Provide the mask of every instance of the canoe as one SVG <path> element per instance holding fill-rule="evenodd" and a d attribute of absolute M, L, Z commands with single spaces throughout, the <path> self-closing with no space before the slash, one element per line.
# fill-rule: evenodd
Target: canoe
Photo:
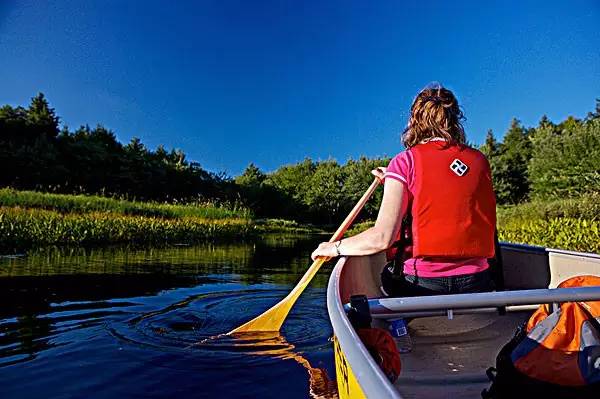
<path fill-rule="evenodd" d="M 600 287 L 556 289 L 559 283 L 572 276 L 587 274 L 600 276 L 600 255 L 513 244 L 501 243 L 505 291 L 485 293 L 406 298 L 384 298 L 381 292 L 380 274 L 385 263 L 385 256 L 381 254 L 364 257 L 341 257 L 330 276 L 327 293 L 327 307 L 334 334 L 333 340 L 338 390 L 340 398 L 480 398 L 482 390 L 490 385 L 485 372 L 488 367 L 495 365 L 495 358 L 501 347 L 512 338 L 517 326 L 527 319 L 540 303 L 551 303 L 575 300 L 600 300 Z M 414 347 L 410 353 L 401 354 L 402 370 L 395 384 L 390 383 L 359 339 L 347 317 L 343 306 L 349 304 L 351 295 L 367 295 L 375 326 L 386 326 L 385 319 L 404 316 L 413 318 L 408 327 Z"/>

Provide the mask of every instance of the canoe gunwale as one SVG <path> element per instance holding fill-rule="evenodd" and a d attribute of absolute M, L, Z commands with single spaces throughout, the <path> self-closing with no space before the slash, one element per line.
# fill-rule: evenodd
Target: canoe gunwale
<path fill-rule="evenodd" d="M 503 249 L 508 249 L 521 252 L 528 253 L 552 254 L 567 255 L 578 257 L 581 257 L 593 259 L 600 259 L 600 254 L 585 252 L 580 252 L 568 250 L 551 248 L 544 247 L 535 245 L 521 244 L 502 241 L 501 240 L 500 244 Z"/>
<path fill-rule="evenodd" d="M 402 398 L 396 389 L 372 358 L 368 351 L 359 338 L 346 315 L 341 299 L 339 282 L 342 270 L 347 260 L 347 257 L 341 257 L 337 263 L 330 277 L 327 292 L 327 307 L 334 334 L 339 343 L 342 351 L 351 366 L 360 386 L 366 397 L 379 398 Z"/>

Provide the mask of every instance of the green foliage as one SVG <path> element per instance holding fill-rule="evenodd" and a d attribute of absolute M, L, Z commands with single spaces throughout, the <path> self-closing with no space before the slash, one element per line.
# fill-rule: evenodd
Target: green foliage
<path fill-rule="evenodd" d="M 484 143 L 479 149 L 490 161 L 495 160 L 498 154 L 500 149 L 500 145 L 497 141 L 491 129 L 489 129 L 486 134 L 486 138 Z"/>
<path fill-rule="evenodd" d="M 342 169 L 337 162 L 333 160 L 319 162 L 316 167 L 315 171 L 305 189 L 305 201 L 306 205 L 323 218 L 327 223 L 331 223 L 338 215 L 343 207 L 346 197 L 343 190 L 344 184 L 344 175 Z"/>
<path fill-rule="evenodd" d="M 548 220 L 558 218 L 572 218 L 594 221 L 600 220 L 600 193 L 592 193 L 575 198 L 544 200 L 537 199 L 530 202 L 512 206 L 499 206 L 497 212 L 499 225 L 506 221 L 517 220 Z"/>
<path fill-rule="evenodd" d="M 552 218 L 547 220 L 509 220 L 499 225 L 499 236 L 500 240 L 570 250 L 596 253 L 600 253 L 600 221 L 597 220 L 593 221 L 581 219 L 565 218 Z"/>
<path fill-rule="evenodd" d="M 488 157 L 492 171 L 493 181 L 498 203 L 503 204 L 507 203 L 512 204 L 519 203 L 527 199 L 529 192 L 529 184 L 527 167 L 527 163 L 531 155 L 531 145 L 529 139 L 529 133 L 516 118 L 512 120 L 510 128 L 506 134 L 502 143 L 497 143 L 490 129 L 488 132 L 485 143 L 479 149 Z"/>
<path fill-rule="evenodd" d="M 199 201 L 201 206 L 179 208 L 165 204 L 127 201 L 96 197 L 40 197 L 39 193 L 0 192 L 0 204 L 46 209 L 61 212 L 116 212 L 124 215 L 166 218 L 189 217 L 219 218 L 240 217 L 283 218 L 318 224 L 336 224 L 347 214 L 371 182 L 370 169 L 389 164 L 389 158 L 371 159 L 364 157 L 341 164 L 334 160 L 316 161 L 309 159 L 265 173 L 252 163 L 234 180 L 205 171 L 197 163 L 189 162 L 181 150 L 167 150 L 162 145 L 152 152 L 136 137 L 127 144 L 118 143 L 115 133 L 99 125 L 95 127 L 83 126 L 73 132 L 65 127 L 59 132 L 59 119 L 43 95 L 39 93 L 27 107 L 0 107 L 0 187 L 10 186 L 20 190 L 52 191 L 57 193 L 86 194 L 172 203 Z M 497 140 L 489 130 L 485 142 L 480 148 L 490 161 L 498 205 L 521 204 L 530 199 L 536 200 L 532 205 L 521 208 L 500 208 L 500 213 L 528 212 L 541 219 L 540 212 L 553 217 L 579 218 L 575 205 L 540 205 L 539 199 L 581 197 L 586 209 L 596 209 L 586 195 L 600 192 L 600 99 L 595 110 L 582 120 L 571 117 L 555 125 L 545 115 L 535 129 L 526 128 L 515 118 L 501 141 Z M 365 219 L 375 219 L 383 191 L 379 189 L 361 214 Z M 241 203 L 245 210 L 215 205 L 224 203 Z M 582 220 L 597 220 L 586 213 Z M 208 200 L 213 206 L 203 206 Z M 533 219 L 519 216 L 523 221 Z"/>
<path fill-rule="evenodd" d="M 349 160 L 344 166 L 333 160 L 317 162 L 307 159 L 297 164 L 284 166 L 266 176 L 252 164 L 235 181 L 241 187 L 245 204 L 251 207 L 261 217 L 283 217 L 320 224 L 330 224 L 339 222 L 352 208 L 373 180 L 370 171 L 378 166 L 387 166 L 390 158 L 380 158 L 370 159 L 362 157 L 357 160 Z M 378 189 L 361 214 L 365 217 L 376 217 L 383 191 Z M 258 204 L 253 205 L 252 198 L 261 198 L 253 202 Z"/>
<path fill-rule="evenodd" d="M 161 145 L 154 151 L 149 150 L 136 138 L 126 146 L 118 142 L 114 133 L 100 125 L 92 128 L 86 125 L 72 132 L 65 126 L 59 134 L 59 119 L 41 92 L 32 99 L 28 108 L 4 106 L 0 109 L 0 186 L 10 186 L 15 188 L 66 193 L 88 193 L 116 195 L 148 200 L 173 200 L 194 198 L 198 197 L 231 200 L 235 198 L 235 187 L 225 179 L 204 170 L 196 163 L 187 161 L 183 152 L 179 150 L 166 151 Z"/>
<path fill-rule="evenodd" d="M 231 240 L 249 236 L 252 232 L 252 225 L 248 219 L 205 219 L 194 217 L 186 217 L 175 219 L 169 219 L 141 216 L 129 216 L 106 212 L 95 212 L 79 214 L 65 214 L 50 210 L 11 208 L 1 207 L 0 212 L 0 244 L 3 249 L 16 250 L 51 245 L 103 245 L 121 243 L 159 245 L 171 243 L 190 243 L 208 240 Z"/>
<path fill-rule="evenodd" d="M 600 99 L 596 99 L 596 112 L 590 112 L 584 121 L 570 116 L 559 124 L 555 124 L 544 115 L 536 128 L 525 129 L 515 118 L 501 143 L 497 142 L 490 130 L 485 142 L 480 148 L 490 161 L 498 204 L 520 204 L 529 198 L 538 199 L 577 197 L 583 194 L 600 192 Z"/>
<path fill-rule="evenodd" d="M 270 234 L 274 233 L 281 234 L 303 234 L 326 233 L 325 231 L 311 225 L 301 224 L 293 220 L 279 219 L 259 219 L 255 221 L 254 228 L 256 232 L 263 234 Z"/>
<path fill-rule="evenodd" d="M 584 122 L 571 118 L 557 126 L 550 124 L 543 125 L 538 128 L 532 138 L 533 148 L 532 158 L 529 162 L 529 172 L 532 185 L 532 196 L 536 198 L 575 196 L 587 193 L 600 193 L 600 118 L 592 119 Z"/>
<path fill-rule="evenodd" d="M 284 165 L 268 176 L 265 182 L 266 186 L 270 186 L 279 193 L 280 200 L 277 206 L 280 216 L 287 217 L 298 217 L 304 219 L 310 219 L 310 213 L 307 204 L 307 199 L 306 194 L 317 165 L 311 159 L 307 158 L 298 164 L 288 165 Z"/>
<path fill-rule="evenodd" d="M 32 99 L 27 114 L 27 124 L 38 131 L 39 135 L 44 136 L 49 139 L 54 138 L 58 135 L 59 129 L 58 127 L 59 119 L 56 115 L 54 109 L 50 107 L 43 93 L 37 93 L 39 94 Z"/>
<path fill-rule="evenodd" d="M 236 177 L 234 181 L 240 191 L 241 197 L 245 205 L 252 209 L 258 215 L 263 216 L 279 216 L 271 212 L 275 209 L 278 209 L 276 205 L 279 196 L 279 192 L 265 183 L 267 176 L 262 172 L 251 162 L 242 175 Z"/>
<path fill-rule="evenodd" d="M 211 219 L 241 218 L 246 220 L 252 217 L 251 212 L 246 208 L 234 206 L 228 207 L 223 204 L 202 203 L 183 205 L 165 204 L 150 202 L 137 202 L 96 196 L 52 194 L 29 191 L 20 191 L 12 189 L 0 189 L 0 206 L 7 207 L 18 207 L 50 210 L 62 213 L 80 213 L 103 212 L 124 215 L 170 218 L 193 217 Z"/>
<path fill-rule="evenodd" d="M 390 161 L 390 158 L 378 158 L 370 159 L 362 156 L 357 160 L 350 160 L 343 166 L 344 178 L 344 188 L 345 206 L 344 213 L 349 212 L 355 204 L 362 196 L 369 185 L 370 185 L 374 178 L 370 171 L 380 166 L 387 167 Z M 377 189 L 370 200 L 366 205 L 362 213 L 363 218 L 376 218 L 383 194 L 383 189 Z"/>
<path fill-rule="evenodd" d="M 498 208 L 498 224 L 500 239 L 506 241 L 544 246 L 563 249 L 600 253 L 600 193 L 592 193 L 576 198 L 545 200 L 535 200 L 531 202 L 512 206 L 503 206 Z"/>
<path fill-rule="evenodd" d="M 376 221 L 368 220 L 367 221 L 356 223 L 346 232 L 345 236 L 348 237 L 353 236 L 362 232 L 374 226 Z"/>

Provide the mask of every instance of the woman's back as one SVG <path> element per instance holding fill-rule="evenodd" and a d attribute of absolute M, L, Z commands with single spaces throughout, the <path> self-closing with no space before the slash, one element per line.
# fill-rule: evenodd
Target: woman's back
<path fill-rule="evenodd" d="M 412 217 L 412 258 L 406 262 L 405 273 L 425 277 L 443 277 L 481 272 L 487 268 L 486 259 L 494 256 L 495 204 L 489 165 L 483 154 L 476 150 L 462 145 L 450 145 L 445 140 L 439 139 L 419 144 L 399 154 L 390 163 L 384 176 L 402 181 L 407 186 L 410 205 L 408 209 Z"/>

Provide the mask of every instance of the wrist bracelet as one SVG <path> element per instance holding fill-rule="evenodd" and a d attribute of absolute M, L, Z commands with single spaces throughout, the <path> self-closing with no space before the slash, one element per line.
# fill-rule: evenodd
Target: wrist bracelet
<path fill-rule="evenodd" d="M 342 240 L 340 240 L 336 242 L 335 241 L 334 245 L 336 252 L 337 256 L 341 256 L 341 254 L 339 248 L 341 244 Z"/>

